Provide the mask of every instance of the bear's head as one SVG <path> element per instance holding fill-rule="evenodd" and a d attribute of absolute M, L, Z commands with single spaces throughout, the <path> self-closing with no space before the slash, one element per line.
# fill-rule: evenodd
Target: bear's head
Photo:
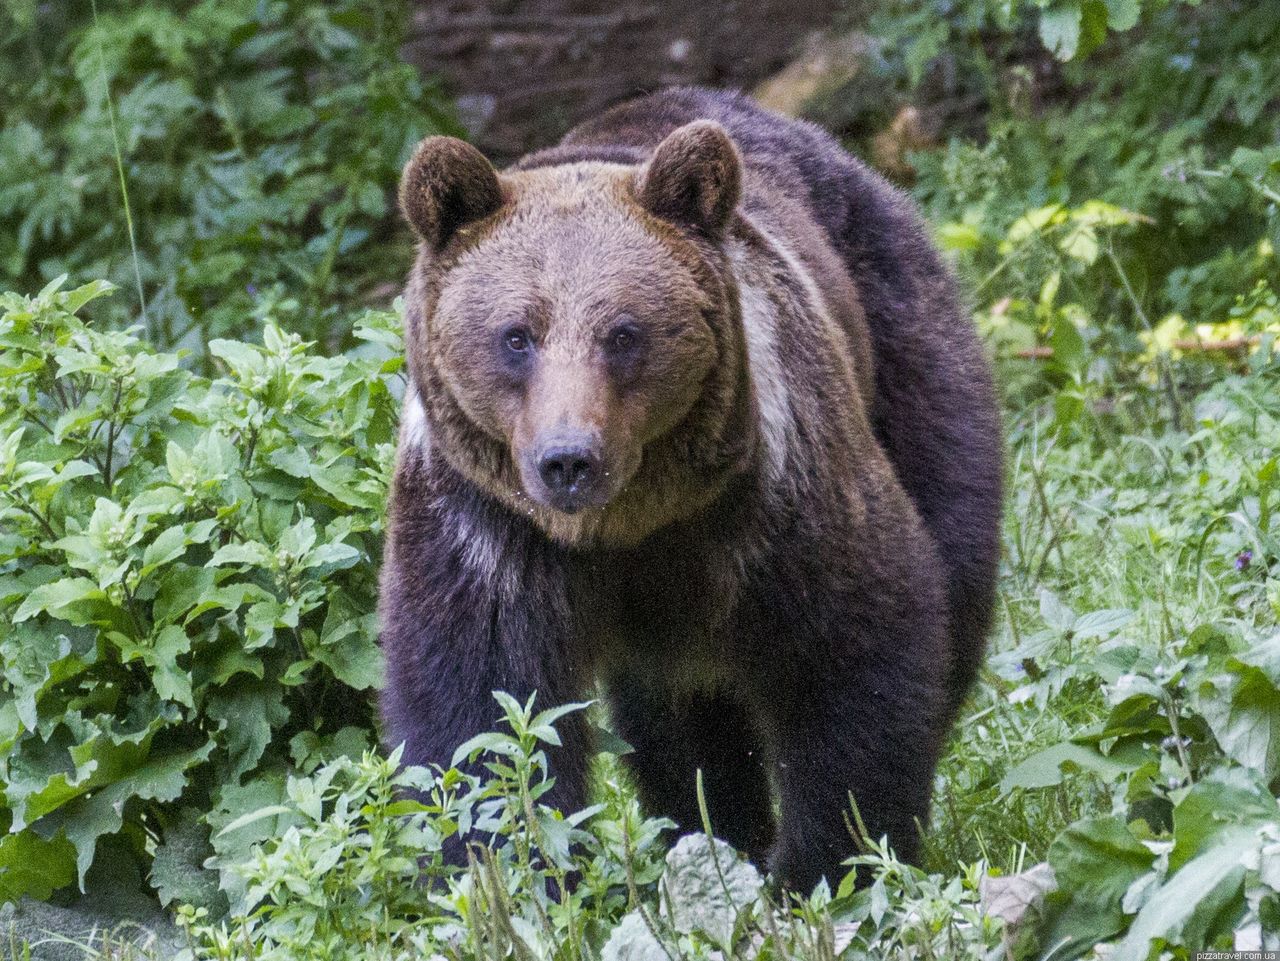
<path fill-rule="evenodd" d="M 742 167 L 735 145 L 719 125 L 701 120 L 673 131 L 640 165 L 588 162 L 497 172 L 475 148 L 451 137 L 424 140 L 405 169 L 400 192 L 402 210 L 420 239 L 420 255 L 409 284 L 407 322 L 408 363 L 429 424 L 431 442 L 452 466 L 565 544 L 625 545 L 705 505 L 744 461 L 748 444 L 743 344 L 735 287 L 725 264 L 724 244 L 739 197 Z"/>

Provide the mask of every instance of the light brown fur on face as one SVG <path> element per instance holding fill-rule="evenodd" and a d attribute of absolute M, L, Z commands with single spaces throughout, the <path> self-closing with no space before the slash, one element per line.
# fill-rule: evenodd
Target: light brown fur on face
<path fill-rule="evenodd" d="M 707 251 L 643 208 L 637 195 L 644 185 L 635 167 L 585 163 L 501 175 L 505 206 L 437 256 L 425 252 L 414 273 L 428 295 L 421 315 L 410 322 L 410 363 L 430 418 L 440 426 L 440 452 L 456 469 L 564 543 L 634 544 L 659 527 L 695 510 L 719 487 L 705 475 L 726 465 L 698 463 L 698 447 L 725 422 L 736 391 L 724 380 L 743 350 L 734 309 Z M 539 451 L 564 436 L 589 439 L 600 447 L 603 476 L 591 503 L 572 513 L 552 505 L 536 470 Z M 620 322 L 639 340 L 636 354 L 617 364 L 609 340 Z M 513 367 L 503 339 L 512 330 L 528 332 L 528 355 Z"/>

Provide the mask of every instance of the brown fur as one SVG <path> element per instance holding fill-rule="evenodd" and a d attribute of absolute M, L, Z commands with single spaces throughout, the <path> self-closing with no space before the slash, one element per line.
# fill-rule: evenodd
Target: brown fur
<path fill-rule="evenodd" d="M 833 145 L 806 159 L 811 130 L 720 94 L 678 90 L 623 108 L 570 135 L 565 145 L 501 173 L 479 169 L 470 147 L 428 140 L 405 171 L 404 211 L 424 239 L 407 295 L 407 350 L 412 383 L 392 502 L 382 605 L 389 682 L 383 701 L 390 742 L 406 744 L 406 761 L 446 763 L 455 744 L 492 724 L 488 692 L 496 687 L 553 704 L 581 697 L 602 679 L 648 809 L 696 829 L 695 772 L 702 769 L 714 827 L 796 887 L 838 877 L 839 860 L 851 850 L 843 814 L 851 790 L 869 827 L 911 857 L 927 813 L 933 766 L 985 632 L 999 499 L 998 448 L 989 381 L 970 326 L 956 314 L 949 280 L 908 219 L 900 281 L 854 265 L 898 202 L 873 183 L 863 239 L 847 240 L 811 197 L 854 198 L 848 158 Z M 604 469 L 585 507 L 559 510 L 538 477 L 539 452 L 564 435 L 597 451 Z M 587 735 L 580 719 L 567 718 L 552 763 L 558 783 L 551 799 L 568 809 L 584 803 Z M 883 327 L 893 311 L 920 354 L 900 360 Z M 783 817 L 773 824 L 770 786 L 778 792 Z"/>

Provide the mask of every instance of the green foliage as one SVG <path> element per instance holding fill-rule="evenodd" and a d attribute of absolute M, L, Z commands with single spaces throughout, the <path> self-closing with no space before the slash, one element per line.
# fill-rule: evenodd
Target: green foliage
<path fill-rule="evenodd" d="M 905 0 L 885 0 L 873 6 L 867 21 L 871 32 L 885 43 L 889 63 L 913 84 L 919 83 L 937 57 L 955 54 L 980 34 L 1006 44 L 1013 38 L 1022 43 L 1032 33 L 1047 52 L 1064 62 L 1089 56 L 1107 40 L 1109 34 L 1131 32 L 1143 19 L 1156 20 L 1177 4 L 1198 5 L 1198 0 L 957 0 L 932 0 L 926 3 L 912 3 Z M 965 52 L 981 64 L 987 54 L 975 50 Z"/>
<path fill-rule="evenodd" d="M 1104 3 L 966 3 L 877 4 L 867 26 L 881 41 L 877 80 L 897 89 L 897 97 L 880 97 L 880 105 L 911 102 L 977 138 L 954 136 L 944 149 L 910 155 L 918 174 L 916 191 L 945 243 L 958 251 L 963 274 L 986 311 L 1014 291 L 1033 301 L 1056 273 L 1055 292 L 1084 307 L 1113 340 L 1106 347 L 1127 351 L 1122 334 L 1150 330 L 1174 315 L 1189 327 L 1225 321 L 1236 296 L 1263 280 L 1280 287 L 1275 250 L 1280 241 L 1280 153 L 1275 122 L 1280 108 L 1280 22 L 1268 5 L 1227 1 L 1191 5 L 1168 2 L 1129 3 L 1104 44 L 1102 28 L 1081 33 L 1097 38 L 1065 65 L 1048 58 L 1028 31 L 1057 15 L 1102 21 Z M 1040 230 L 1014 235 L 1029 211 L 1085 211 L 1098 200 L 1134 214 L 1128 225 L 1105 225 L 1100 249 L 1041 243 Z M 866 129 L 866 118 L 843 118 L 848 127 Z M 1032 325 L 1045 338 L 1046 325 Z"/>
<path fill-rule="evenodd" d="M 0 882 L 6 898 L 49 893 L 86 878 L 104 837 L 119 834 L 143 868 L 155 858 L 153 881 L 165 899 L 193 896 L 179 866 L 201 863 L 208 811 L 225 822 L 281 787 L 286 767 L 366 748 L 371 718 L 368 694 L 378 684 L 374 578 L 395 421 L 393 389 L 401 362 L 394 315 L 370 312 L 356 334 L 381 346 L 362 357 L 321 358 L 266 316 L 262 346 L 215 340 L 209 346 L 224 372 L 210 380 L 182 368 L 180 355 L 155 352 L 132 331 L 99 330 L 80 321 L 75 313 L 111 288 L 103 282 L 64 292 L 59 279 L 33 298 L 0 294 L 0 639 L 4 697 L 0 699 L 0 766 L 6 834 L 0 842 Z M 220 853 L 257 837 L 233 832 Z"/>
<path fill-rule="evenodd" d="M 668 822 L 641 819 L 636 801 L 611 785 L 607 801 L 566 818 L 538 800 L 550 788 L 544 746 L 559 743 L 554 721 L 580 704 L 541 712 L 498 693 L 503 730 L 483 736 L 459 749 L 458 760 L 484 755 L 485 780 L 450 771 L 400 768 L 398 751 L 386 759 L 367 752 L 361 760 L 338 759 L 306 777 L 290 776 L 282 803 L 249 812 L 222 829 L 225 834 L 265 820 L 273 823 L 268 838 L 230 869 L 244 882 L 229 919 L 212 926 L 203 911 L 187 911 L 203 958 L 419 958 L 444 950 L 455 956 L 485 958 L 532 950 L 544 957 L 561 944 L 580 958 L 583 939 L 599 942 L 602 918 L 621 913 L 637 884 L 650 889 L 661 870 L 660 831 Z M 460 871 L 444 864 L 440 849 L 446 839 L 469 830 L 492 847 L 473 846 L 470 867 Z M 572 866 L 582 871 L 571 885 L 566 874 Z"/>
<path fill-rule="evenodd" d="M 210 925 L 204 909 L 184 911 L 197 959 L 306 959 L 495 958 L 707 959 L 730 957 L 825 959 L 984 958 L 999 942 L 999 925 L 977 910 L 976 874 L 949 881 L 904 866 L 882 849 L 857 859 L 877 880 L 856 894 L 849 885 L 835 897 L 825 888 L 785 911 L 768 891 L 757 871 L 723 843 L 698 835 L 683 838 L 668 852 L 659 837 L 670 822 L 642 818 L 634 797 L 609 775 L 602 778 L 601 803 L 567 818 L 539 803 L 549 786 L 543 745 L 559 743 L 553 723 L 576 705 L 540 713 L 498 692 L 504 730 L 482 736 L 460 749 L 456 759 L 485 757 L 488 775 L 483 781 L 450 771 L 398 770 L 398 754 L 338 760 L 305 777 L 290 777 L 284 803 L 244 815 L 239 824 L 270 818 L 277 828 L 234 869 L 244 880 L 244 894 L 225 921 Z M 470 826 L 488 845 L 474 845 L 467 869 L 444 868 L 439 856 L 443 841 Z"/>
<path fill-rule="evenodd" d="M 977 96 L 989 110 L 982 142 L 954 139 L 938 152 L 913 154 L 917 190 L 974 300 L 978 320 L 998 358 L 1008 418 L 1011 475 L 1001 629 L 972 713 L 944 765 L 929 862 L 939 867 L 985 859 L 998 874 L 1047 858 L 1058 887 L 1015 933 L 1009 951 L 1019 959 L 1098 956 L 1184 958 L 1197 949 L 1278 947 L 1280 684 L 1272 656 L 1278 622 L 1275 437 L 1280 435 L 1276 355 L 1280 161 L 1276 132 L 1280 24 L 1257 5 L 1225 3 L 1145 9 L 1133 30 L 1096 45 L 1088 61 L 1056 66 L 1030 49 L 1027 19 L 993 19 L 981 4 L 948 4 L 947 25 L 910 77 L 908 29 L 887 9 L 884 71 L 924 96 Z"/>
<path fill-rule="evenodd" d="M 917 191 L 966 285 L 998 363 L 1007 414 L 1010 486 L 998 623 L 991 658 L 941 769 L 924 870 L 901 864 L 880 844 L 850 860 L 862 878 L 784 905 L 756 870 L 723 845 L 695 835 L 667 850 L 661 821 L 645 820 L 615 759 L 600 758 L 596 805 L 561 813 L 542 805 L 557 716 L 498 694 L 500 727 L 459 749 L 486 764 L 484 779 L 409 768 L 371 752 L 376 679 L 375 576 L 403 350 L 392 314 L 351 311 L 363 288 L 394 279 L 405 262 L 386 229 L 390 186 L 411 143 L 444 125 L 436 95 L 395 59 L 405 6 L 233 1 L 136 6 L 8 3 L 1 47 L 0 268 L 14 289 L 36 290 L 61 272 L 110 278 L 128 291 L 107 301 L 108 283 L 0 299 L 0 899 L 72 899 L 79 889 L 145 876 L 150 896 L 185 918 L 195 958 L 943 959 L 1186 958 L 1200 948 L 1280 948 L 1280 628 L 1279 437 L 1280 24 L 1265 4 L 1103 0 L 878 4 L 869 24 L 882 41 L 876 89 L 981 104 L 972 137 L 914 157 Z M 486 842 L 463 871 L 444 867 L 441 846 L 468 825 Z M 993 890 L 1027 893 L 1029 912 L 997 910 Z M 129 219 L 147 311 L 137 302 Z"/>
<path fill-rule="evenodd" d="M 955 838 L 961 824 L 978 835 L 957 842 L 1012 867 L 1026 855 L 1049 858 L 1059 889 L 1046 900 L 1039 937 L 1024 940 L 1028 957 L 1080 958 L 1100 942 L 1117 944 L 1115 958 L 1144 958 L 1159 943 L 1182 959 L 1188 951 L 1254 944 L 1274 948 L 1280 881 L 1280 660 L 1276 456 L 1274 438 L 1280 435 L 1280 363 L 1269 327 L 1251 352 L 1210 357 L 1176 351 L 1165 355 L 1165 381 L 1148 357 L 1096 350 L 1091 320 L 1072 346 L 1055 339 L 1052 360 L 1007 361 L 1003 369 L 1014 405 L 1031 404 L 1011 421 L 1013 479 L 1006 532 L 1008 570 L 1002 588 L 1006 617 L 975 720 L 964 725 L 949 765 L 958 766 L 960 783 L 943 789 L 943 836 Z M 1242 323 L 1270 325 L 1274 297 L 1257 291 L 1239 302 Z M 1169 384 L 1182 395 L 1182 421 L 1167 414 Z M 983 760 L 996 751 L 1013 757 L 1012 767 Z M 1063 243 L 1077 221 L 1067 213 L 1057 240 Z M 1007 856 L 985 846 L 1020 841 Z"/>
<path fill-rule="evenodd" d="M 36 289 L 58 274 L 110 278 L 130 292 L 107 311 L 116 321 L 138 316 L 142 296 L 147 338 L 161 347 L 204 347 L 210 339 L 254 333 L 264 312 L 278 313 L 287 288 L 292 310 L 280 319 L 308 338 L 343 342 L 350 333 L 339 310 L 385 274 L 380 258 L 389 230 L 393 185 L 416 139 L 448 129 L 441 98 L 396 56 L 407 10 L 394 2 L 309 4 L 295 0 L 179 0 L 162 4 L 101 4 L 101 15 L 87 3 L 58 2 L 0 7 L 0 93 L 6 105 L 0 127 L 0 276 L 4 289 Z"/>

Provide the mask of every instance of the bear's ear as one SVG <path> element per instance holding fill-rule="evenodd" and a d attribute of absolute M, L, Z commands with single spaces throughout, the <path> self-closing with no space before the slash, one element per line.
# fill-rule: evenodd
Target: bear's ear
<path fill-rule="evenodd" d="M 418 146 L 402 173 L 399 197 L 402 212 L 419 237 L 434 250 L 439 250 L 462 227 L 492 214 L 502 206 L 503 196 L 497 174 L 487 159 L 473 146 L 459 139 L 445 136 L 425 138 Z"/>
<path fill-rule="evenodd" d="M 660 218 L 696 229 L 712 237 L 720 236 L 728 224 L 740 197 L 742 171 L 740 158 L 735 144 L 721 125 L 712 121 L 698 120 L 674 130 L 657 147 L 642 178 L 639 199 L 648 210 Z"/>

